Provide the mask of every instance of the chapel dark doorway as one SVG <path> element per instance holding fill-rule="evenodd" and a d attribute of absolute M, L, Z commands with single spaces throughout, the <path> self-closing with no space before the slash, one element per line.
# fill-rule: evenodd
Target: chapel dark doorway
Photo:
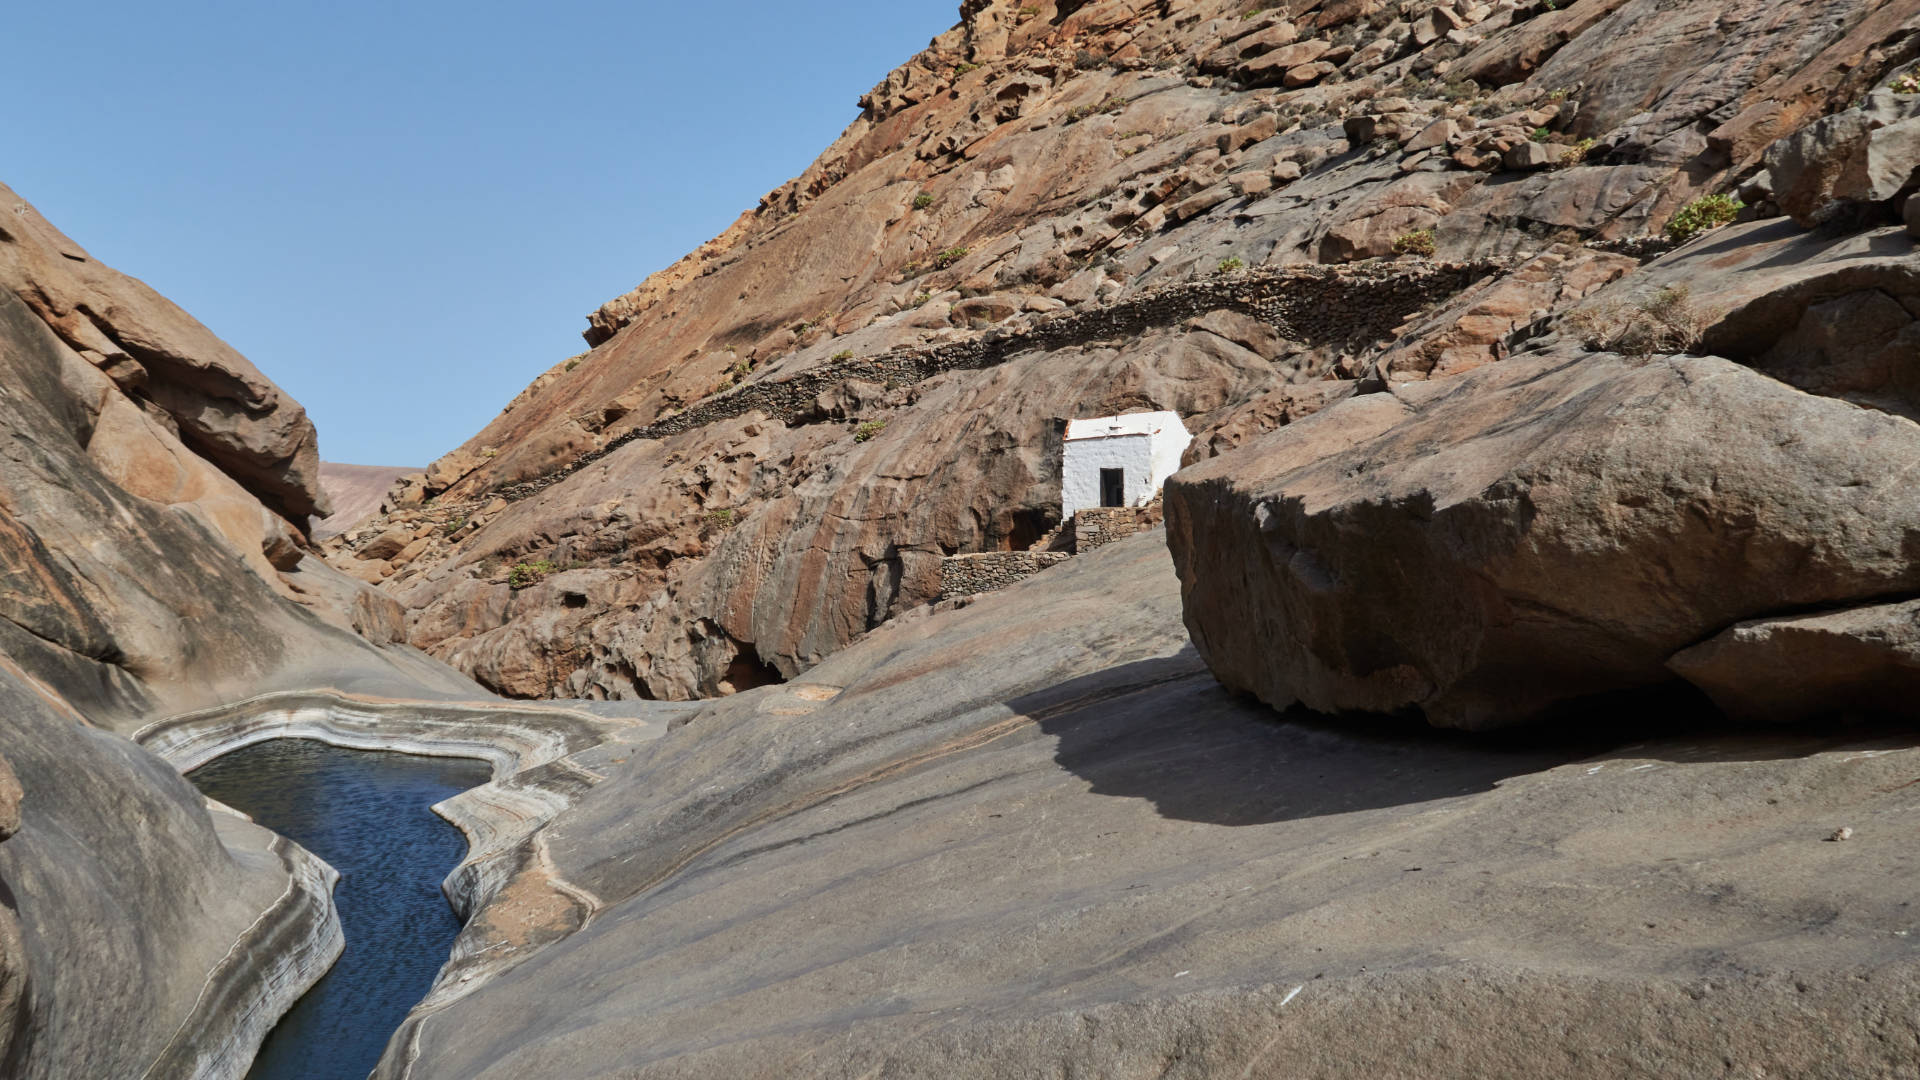
<path fill-rule="evenodd" d="M 1124 505 L 1124 469 L 1116 468 L 1102 468 L 1101 473 L 1101 506 L 1106 507 L 1120 507 Z"/>

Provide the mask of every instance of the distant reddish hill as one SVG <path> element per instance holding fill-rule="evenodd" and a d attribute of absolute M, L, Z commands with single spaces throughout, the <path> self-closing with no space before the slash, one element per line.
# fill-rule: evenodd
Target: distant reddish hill
<path fill-rule="evenodd" d="M 334 512 L 330 517 L 316 520 L 312 534 L 316 540 L 339 534 L 376 513 L 384 495 L 399 477 L 423 470 L 413 467 L 368 466 L 322 462 L 320 468 L 321 486 L 332 501 Z"/>

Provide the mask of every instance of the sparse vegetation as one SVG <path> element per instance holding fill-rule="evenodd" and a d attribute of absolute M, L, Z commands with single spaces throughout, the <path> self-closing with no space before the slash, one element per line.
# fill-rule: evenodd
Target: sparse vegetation
<path fill-rule="evenodd" d="M 856 443 L 863 443 L 872 439 L 884 431 L 887 425 L 886 420 L 869 420 L 858 424 L 854 430 L 853 438 Z"/>
<path fill-rule="evenodd" d="M 514 590 L 522 590 L 537 584 L 551 574 L 558 572 L 559 568 L 552 560 L 542 559 L 517 563 L 508 572 L 508 585 Z"/>
<path fill-rule="evenodd" d="M 1920 71 L 1909 71 L 1893 80 L 1889 87 L 1895 94 L 1920 94 Z"/>
<path fill-rule="evenodd" d="M 852 349 L 843 349 L 833 354 L 829 359 L 833 361 L 839 361 L 851 359 L 856 355 Z"/>
<path fill-rule="evenodd" d="M 1435 254 L 1437 249 L 1435 231 L 1431 228 L 1412 231 L 1402 235 L 1394 240 L 1393 249 L 1397 255 L 1411 255 L 1430 258 Z"/>
<path fill-rule="evenodd" d="M 736 513 L 732 508 L 718 508 L 708 511 L 706 518 L 707 524 L 718 529 L 730 529 L 737 524 Z"/>
<path fill-rule="evenodd" d="M 1025 19 L 1034 17 L 1040 15 L 1040 7 L 1033 5 L 1026 5 L 1017 9 L 1016 13 L 1020 18 Z"/>
<path fill-rule="evenodd" d="M 1563 153 L 1559 164 L 1563 167 L 1568 167 L 1584 162 L 1597 145 L 1596 139 L 1588 137 L 1569 144 Z"/>
<path fill-rule="evenodd" d="M 978 69 L 980 65 L 968 62 L 963 62 L 955 66 L 954 70 L 953 77 L 957 79 L 973 71 Z"/>
<path fill-rule="evenodd" d="M 1552 134 L 1549 128 L 1542 126 L 1533 130 L 1530 135 L 1531 140 L 1537 142 L 1545 142 L 1549 140 Z"/>
<path fill-rule="evenodd" d="M 1666 227 L 1667 235 L 1677 243 L 1683 243 L 1704 232 L 1729 224 L 1734 221 L 1744 204 L 1731 196 L 1720 194 L 1709 194 L 1686 204 L 1675 214 Z"/>
<path fill-rule="evenodd" d="M 1230 256 L 1221 260 L 1216 268 L 1216 273 L 1225 274 L 1236 272 L 1246 268 L 1243 260 L 1236 256 Z"/>
<path fill-rule="evenodd" d="M 566 372 L 571 372 L 577 368 L 581 362 L 581 357 L 575 357 L 568 360 L 565 364 L 563 370 Z"/>
<path fill-rule="evenodd" d="M 1125 99 L 1117 96 L 1112 96 L 1097 104 L 1079 106 L 1068 111 L 1066 118 L 1068 123 L 1074 123 L 1100 113 L 1120 113 L 1128 103 Z"/>
<path fill-rule="evenodd" d="M 931 301 L 933 294 L 929 292 L 921 292 L 914 297 L 911 303 L 911 307 L 918 308 Z"/>
<path fill-rule="evenodd" d="M 939 253 L 933 258 L 932 262 L 934 269 L 945 269 L 953 265 L 965 257 L 969 252 L 969 248 L 962 246 L 955 246 Z"/>
<path fill-rule="evenodd" d="M 916 195 L 912 202 L 913 209 L 917 211 L 928 209 L 934 204 L 935 200 L 934 196 L 928 193 L 923 192 Z"/>
<path fill-rule="evenodd" d="M 1566 324 L 1589 350 L 1614 352 L 1637 357 L 1688 352 L 1698 345 L 1702 330 L 1702 319 L 1691 303 L 1689 288 L 1683 284 L 1665 288 L 1631 308 L 1613 304 L 1575 311 L 1567 317 Z"/>
<path fill-rule="evenodd" d="M 458 514 L 440 527 L 443 535 L 450 537 L 464 529 L 469 523 L 469 516 L 465 514 Z"/>

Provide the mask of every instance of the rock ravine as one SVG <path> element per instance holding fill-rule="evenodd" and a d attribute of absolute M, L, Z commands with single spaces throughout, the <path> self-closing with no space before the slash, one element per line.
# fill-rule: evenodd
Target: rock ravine
<path fill-rule="evenodd" d="M 327 466 L 303 409 L 208 329 L 140 283 L 102 266 L 5 188 L 0 215 L 0 1077 L 236 1080 L 275 1021 L 342 951 L 332 867 L 192 789 L 180 773 L 240 746 L 280 737 L 488 761 L 494 779 L 437 807 L 470 841 L 443 890 L 465 924 L 433 987 L 388 1042 L 376 1080 L 878 1077 L 1915 1077 L 1920 1055 L 1916 704 L 1920 673 L 1920 200 L 1920 0 L 965 0 L 958 23 L 877 83 L 840 140 L 716 239 L 591 314 L 584 353 L 554 363 L 477 435 L 420 471 Z M 1170 410 L 1194 436 L 1158 503 L 1062 520 L 1061 457 L 1068 419 Z"/>

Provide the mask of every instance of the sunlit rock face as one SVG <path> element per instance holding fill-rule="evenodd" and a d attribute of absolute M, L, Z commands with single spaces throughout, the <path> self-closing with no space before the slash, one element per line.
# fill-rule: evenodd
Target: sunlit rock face
<path fill-rule="evenodd" d="M 1167 409 L 1180 413 L 1201 448 L 1225 448 L 1302 416 L 1362 384 L 1450 377 L 1506 358 L 1514 337 L 1633 269 L 1675 214 L 1700 195 L 1754 184 L 1773 141 L 1860 100 L 1903 65 L 1912 3 L 1602 0 L 1567 3 L 1300 2 L 1066 3 L 967 2 L 960 22 L 875 85 L 857 118 L 814 164 L 712 241 L 591 314 L 585 354 L 557 361 L 485 427 L 390 499 L 391 515 L 348 537 L 330 556 L 345 573 L 380 584 L 407 609 L 405 639 L 506 695 L 690 699 L 792 678 L 885 621 L 940 596 L 939 561 L 953 554 L 1025 549 L 1060 523 L 1059 423 L 1070 418 Z M 1269 319 L 1246 297 L 1263 269 L 1336 268 L 1388 274 L 1455 262 L 1476 268 L 1450 292 L 1397 301 L 1380 290 L 1296 288 L 1347 333 L 1298 312 Z M 1167 304 L 1167 289 L 1219 285 L 1202 309 Z"/>
<path fill-rule="evenodd" d="M 320 563 L 304 535 L 308 514 L 326 511 L 317 483 L 314 433 L 301 408 L 198 323 L 139 283 L 99 265 L 10 192 L 0 188 L 0 750 L 0 1070 L 9 1077 L 237 1077 L 275 1018 L 326 970 L 341 944 L 329 897 L 333 871 L 299 849 L 229 813 L 212 813 L 170 766 L 122 737 L 157 716 L 292 686 L 327 686 L 413 696 L 475 693 L 471 683 L 403 651 L 379 649 L 356 629 L 392 640 L 397 606 Z"/>

